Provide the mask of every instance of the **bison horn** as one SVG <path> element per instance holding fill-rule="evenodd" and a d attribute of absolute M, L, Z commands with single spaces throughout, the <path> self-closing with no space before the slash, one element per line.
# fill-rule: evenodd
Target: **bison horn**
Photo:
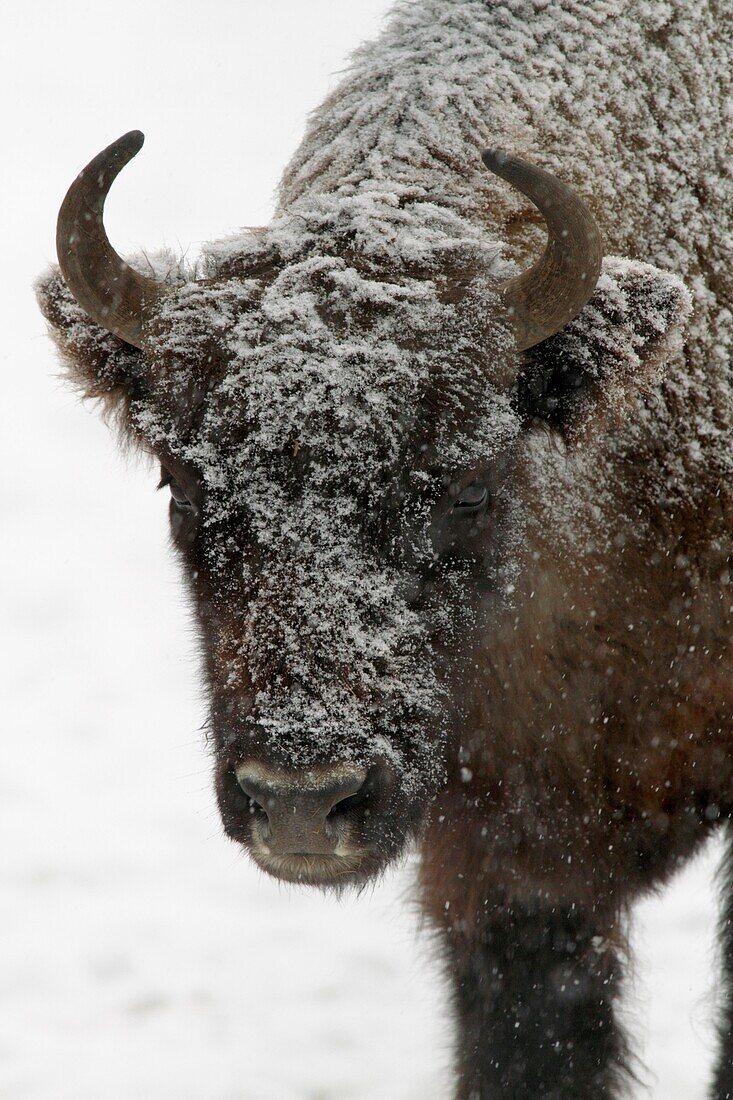
<path fill-rule="evenodd" d="M 109 243 L 103 224 L 103 208 L 108 191 L 119 172 L 139 152 L 145 137 L 140 131 L 130 131 L 105 149 L 87 165 L 72 184 L 62 204 L 57 221 L 57 252 L 61 271 L 69 289 L 79 304 L 96 322 L 119 338 L 136 347 L 141 348 L 143 324 L 160 292 L 159 284 L 135 271 L 120 258 Z"/>
<path fill-rule="evenodd" d="M 575 191 L 551 174 L 515 156 L 496 150 L 487 150 L 481 155 L 485 165 L 494 173 L 507 181 L 529 199 L 543 215 L 548 231 L 547 245 L 543 254 L 534 265 L 504 284 L 503 291 L 514 324 L 518 348 L 523 351 L 554 335 L 576 316 L 593 294 L 600 273 L 603 251 L 600 231 L 589 209 Z"/>

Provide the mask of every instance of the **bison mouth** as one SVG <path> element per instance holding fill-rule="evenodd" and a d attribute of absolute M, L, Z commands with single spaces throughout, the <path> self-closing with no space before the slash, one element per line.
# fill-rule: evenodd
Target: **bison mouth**
<path fill-rule="evenodd" d="M 264 871 L 276 878 L 288 883 L 337 889 L 357 885 L 372 877 L 378 868 L 378 863 L 370 852 L 362 850 L 336 851 L 332 854 L 295 853 L 273 854 L 266 845 L 254 843 L 250 848 L 250 853 L 256 864 Z"/>

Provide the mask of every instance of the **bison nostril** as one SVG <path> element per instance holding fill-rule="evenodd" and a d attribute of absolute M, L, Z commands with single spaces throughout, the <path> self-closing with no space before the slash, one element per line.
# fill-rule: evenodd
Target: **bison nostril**
<path fill-rule="evenodd" d="M 252 824 L 256 824 L 260 836 L 263 841 L 268 841 L 271 834 L 270 819 L 264 806 L 257 800 L 247 795 L 248 805 L 248 815 Z"/>
<path fill-rule="evenodd" d="M 248 798 L 256 832 L 261 840 L 265 839 L 273 851 L 305 854 L 333 851 L 341 831 L 331 828 L 351 810 L 358 807 L 367 775 L 365 770 L 347 765 L 304 771 L 274 770 L 251 761 L 236 768 L 237 783 Z"/>
<path fill-rule="evenodd" d="M 338 800 L 331 808 L 327 814 L 326 821 L 330 822 L 351 812 L 355 812 L 361 809 L 366 800 L 365 787 L 363 783 L 359 790 Z"/>

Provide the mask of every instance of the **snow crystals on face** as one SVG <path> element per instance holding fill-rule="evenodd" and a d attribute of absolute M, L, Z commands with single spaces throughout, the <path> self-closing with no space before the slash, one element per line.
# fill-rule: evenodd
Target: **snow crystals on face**
<path fill-rule="evenodd" d="M 370 194 L 365 202 L 319 198 L 278 219 L 272 231 L 250 235 L 238 250 L 210 248 L 205 262 L 219 265 L 219 279 L 170 291 L 149 333 L 147 351 L 157 364 L 148 395 L 137 411 L 137 426 L 154 447 L 195 468 L 206 488 L 204 526 L 208 563 L 225 587 L 220 597 L 241 620 L 235 659 L 255 691 L 251 720 L 285 759 L 305 765 L 328 758 L 369 759 L 378 738 L 407 787 L 433 782 L 441 769 L 442 690 L 432 661 L 427 625 L 407 603 L 410 568 L 426 564 L 434 554 L 427 531 L 441 473 L 455 474 L 508 448 L 519 427 L 507 394 L 486 369 L 487 350 L 499 366 L 514 358 L 507 322 L 487 323 L 492 310 L 500 314 L 492 263 L 498 250 L 469 226 L 458 239 L 458 220 L 430 207 L 410 215 Z M 226 591 L 234 560 L 236 582 Z"/>

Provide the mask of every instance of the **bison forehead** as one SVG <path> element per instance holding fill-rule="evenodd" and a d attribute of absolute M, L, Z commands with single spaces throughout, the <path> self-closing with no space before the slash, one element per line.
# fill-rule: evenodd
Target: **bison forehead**
<path fill-rule="evenodd" d="M 489 279 L 475 279 L 457 301 L 445 302 L 445 278 L 395 276 L 391 282 L 366 273 L 339 257 L 311 255 L 262 278 L 237 278 L 214 284 L 189 284 L 166 296 L 148 341 L 157 366 L 146 405 L 138 411 L 139 428 L 154 443 L 196 465 L 209 485 L 254 494 L 289 475 L 294 458 L 314 485 L 325 491 L 349 484 L 384 489 L 405 465 L 419 465 L 425 452 L 448 467 L 469 465 L 507 445 L 518 429 L 505 380 L 513 374 L 512 341 L 506 325 L 489 322 L 496 295 Z"/>

